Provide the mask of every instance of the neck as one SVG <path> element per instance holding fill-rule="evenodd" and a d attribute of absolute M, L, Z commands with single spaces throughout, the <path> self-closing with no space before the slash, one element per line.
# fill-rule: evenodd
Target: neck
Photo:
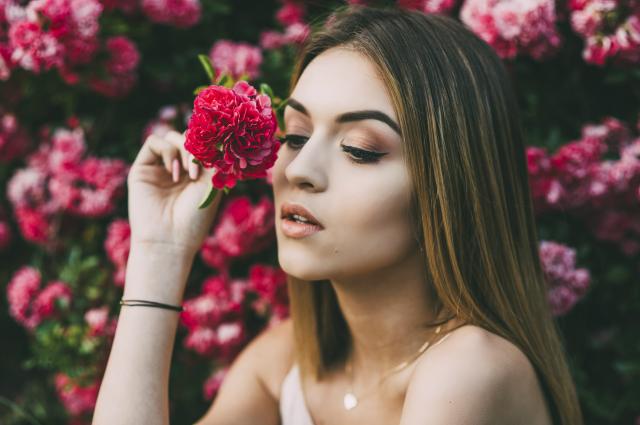
<path fill-rule="evenodd" d="M 331 283 L 335 291 L 340 307 L 352 336 L 352 346 L 347 361 L 351 366 L 352 373 L 363 383 L 377 381 L 401 363 L 414 359 L 421 346 L 434 335 L 437 326 L 427 326 L 430 322 L 443 319 L 445 314 L 436 315 L 434 298 L 429 284 L 425 280 L 424 260 L 420 251 L 416 251 L 399 263 L 385 269 L 379 269 L 367 276 L 351 277 L 347 279 L 332 279 Z M 444 334 L 447 323 L 439 333 Z"/>

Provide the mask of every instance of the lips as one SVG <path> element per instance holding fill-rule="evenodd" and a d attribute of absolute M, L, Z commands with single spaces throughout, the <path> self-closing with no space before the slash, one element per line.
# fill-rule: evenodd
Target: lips
<path fill-rule="evenodd" d="M 290 217 L 294 214 L 304 217 L 309 223 L 317 225 L 323 228 L 322 224 L 319 221 L 314 215 L 301 205 L 286 202 L 282 205 L 281 212 L 281 219 L 285 219 Z"/>

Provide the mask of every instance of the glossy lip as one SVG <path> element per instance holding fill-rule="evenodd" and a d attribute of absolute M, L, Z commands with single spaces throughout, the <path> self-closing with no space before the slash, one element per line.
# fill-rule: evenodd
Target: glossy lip
<path fill-rule="evenodd" d="M 294 204 L 289 202 L 285 202 L 281 208 L 281 214 L 280 219 L 285 220 L 289 215 L 296 214 L 306 218 L 310 223 L 318 226 L 323 229 L 324 227 L 315 216 L 300 204 Z"/>

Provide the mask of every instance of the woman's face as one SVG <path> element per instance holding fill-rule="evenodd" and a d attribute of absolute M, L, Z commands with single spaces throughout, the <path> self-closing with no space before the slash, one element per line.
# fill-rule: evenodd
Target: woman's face
<path fill-rule="evenodd" d="M 372 63 L 362 54 L 341 48 L 332 48 L 319 55 L 306 67 L 292 92 L 284 113 L 286 134 L 301 136 L 282 144 L 273 171 L 273 183 L 279 264 L 286 273 L 304 280 L 337 279 L 367 275 L 380 269 L 394 265 L 417 250 L 417 239 L 413 233 L 409 213 L 411 186 L 408 173 L 402 157 L 402 139 L 399 133 L 397 118 L 384 85 Z M 300 238 L 289 237 L 282 230 L 281 206 L 288 202 L 304 206 L 324 227 L 319 232 Z M 357 151 L 344 151 L 351 148 L 373 152 L 372 159 L 360 159 Z M 371 111 L 374 117 L 363 118 L 355 111 Z M 342 114 L 351 114 L 339 119 Z M 391 121 L 387 124 L 384 115 Z"/>

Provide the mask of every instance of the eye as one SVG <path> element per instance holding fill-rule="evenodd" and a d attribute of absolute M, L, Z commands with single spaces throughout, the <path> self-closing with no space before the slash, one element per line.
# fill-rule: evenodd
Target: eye
<path fill-rule="evenodd" d="M 386 155 L 387 153 L 374 152 L 345 145 L 341 145 L 343 151 L 349 154 L 349 159 L 354 162 L 361 164 L 378 162 L 382 156 Z M 301 148 L 304 143 L 308 140 L 308 137 L 294 134 L 288 134 L 280 139 L 283 143 L 287 144 L 290 148 L 296 150 Z"/>
<path fill-rule="evenodd" d="M 300 148 L 303 143 L 309 138 L 304 136 L 292 134 L 288 134 L 281 138 L 280 139 L 281 142 L 286 144 L 291 148 L 295 150 Z"/>
<path fill-rule="evenodd" d="M 350 146 L 345 145 L 341 145 L 342 149 L 346 152 L 350 154 L 350 159 L 354 162 L 363 164 L 366 163 L 375 163 L 379 161 L 381 157 L 388 153 L 383 153 L 370 151 L 357 148 Z"/>

